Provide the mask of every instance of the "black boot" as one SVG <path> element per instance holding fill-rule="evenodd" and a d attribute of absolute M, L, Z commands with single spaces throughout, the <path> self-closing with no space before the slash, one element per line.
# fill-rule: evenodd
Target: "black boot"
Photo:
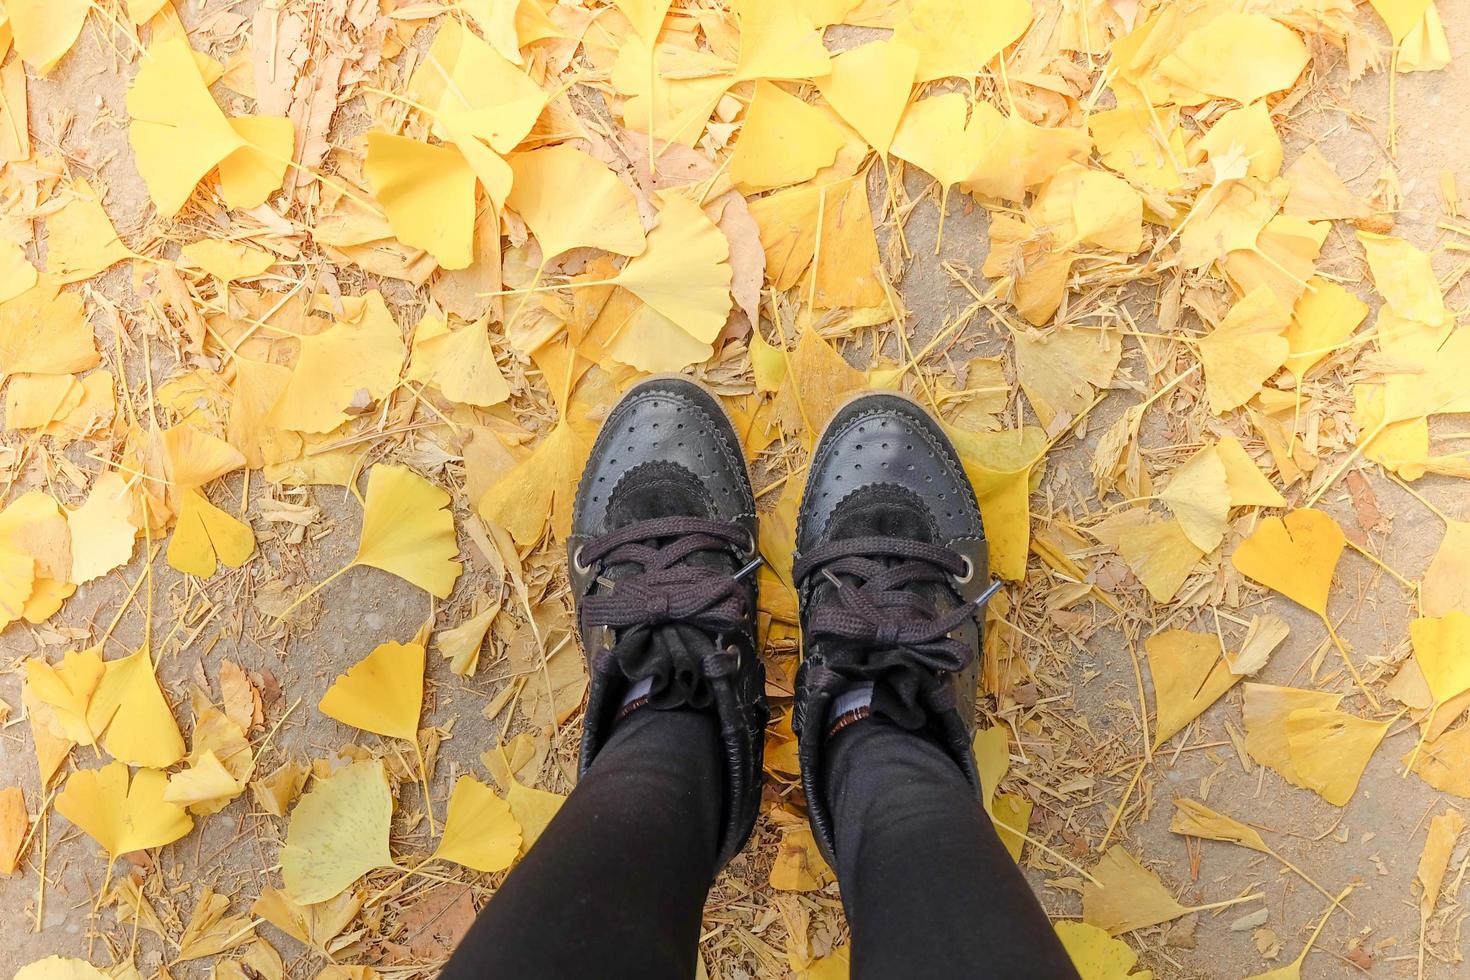
<path fill-rule="evenodd" d="M 799 514 L 793 574 L 798 587 L 804 651 L 796 685 L 794 719 L 803 784 L 815 838 L 829 861 L 836 864 L 831 816 L 823 792 L 823 747 L 828 735 L 871 714 L 937 742 L 979 792 L 979 783 L 971 750 L 983 602 L 989 585 L 987 549 L 977 500 L 955 450 L 938 424 L 917 403 L 896 394 L 876 393 L 859 396 L 839 410 L 824 431 L 813 454 Z"/>
<path fill-rule="evenodd" d="M 719 848 L 719 868 L 741 849 L 751 833 L 760 796 L 764 731 L 768 716 L 763 670 L 755 642 L 757 548 L 754 496 L 736 432 L 717 400 L 697 384 L 678 378 L 651 378 L 632 387 L 611 411 L 591 452 L 576 497 L 569 548 L 570 576 L 577 601 L 581 636 L 591 675 L 579 769 L 588 770 L 619 719 L 635 710 L 706 709 L 717 715 L 726 761 L 725 821 Z"/>

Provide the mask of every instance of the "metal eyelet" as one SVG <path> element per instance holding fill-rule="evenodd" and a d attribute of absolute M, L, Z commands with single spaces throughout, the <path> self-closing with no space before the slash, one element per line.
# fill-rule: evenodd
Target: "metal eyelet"
<path fill-rule="evenodd" d="M 745 546 L 744 553 L 746 558 L 750 558 L 756 555 L 758 551 L 758 543 L 755 533 L 746 528 L 748 544 Z"/>
<path fill-rule="evenodd" d="M 969 583 L 973 577 L 975 569 L 973 561 L 967 556 L 961 555 L 961 559 L 964 564 L 964 571 L 963 575 L 957 576 L 951 576 L 953 581 L 957 584 L 961 585 Z"/>
<path fill-rule="evenodd" d="M 581 560 L 584 546 L 580 544 L 574 551 L 571 557 L 571 563 L 575 572 L 579 575 L 585 575 L 592 571 L 592 566 L 583 564 Z"/>

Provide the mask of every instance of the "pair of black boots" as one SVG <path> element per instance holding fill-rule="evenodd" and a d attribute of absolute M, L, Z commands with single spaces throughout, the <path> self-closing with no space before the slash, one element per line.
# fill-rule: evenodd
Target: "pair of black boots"
<path fill-rule="evenodd" d="M 570 571 L 591 678 L 580 765 L 589 768 L 620 718 L 640 708 L 692 707 L 716 712 L 726 758 L 725 814 L 718 867 L 741 849 L 751 833 L 761 797 L 763 735 L 769 714 L 756 636 L 757 513 L 751 483 L 737 434 L 715 396 L 684 378 L 653 378 L 633 386 L 611 411 L 591 452 L 577 495 L 569 548 Z M 854 397 L 832 417 L 812 454 L 799 516 L 793 576 L 798 587 L 803 646 L 794 713 L 802 779 L 815 838 L 829 861 L 835 861 L 831 819 L 822 792 L 823 743 L 829 734 L 870 714 L 932 739 L 944 749 L 979 792 L 971 745 L 983 601 L 989 594 L 987 551 L 978 505 L 957 453 L 937 422 L 912 400 L 886 392 Z"/>

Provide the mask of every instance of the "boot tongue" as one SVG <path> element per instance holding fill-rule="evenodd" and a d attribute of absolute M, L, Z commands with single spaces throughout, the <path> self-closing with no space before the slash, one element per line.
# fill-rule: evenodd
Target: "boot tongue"
<path fill-rule="evenodd" d="M 706 487 L 693 472 L 676 464 L 656 460 L 633 468 L 619 479 L 609 498 L 607 513 L 608 530 L 615 530 L 643 520 L 671 516 L 713 517 L 713 503 Z"/>
<path fill-rule="evenodd" d="M 646 645 L 621 666 L 632 680 L 650 679 L 649 704 L 656 708 L 689 707 L 702 710 L 712 704 L 710 689 L 703 676 L 702 660 L 712 649 L 711 638 L 699 629 L 671 622 L 651 631 Z M 714 517 L 715 509 L 706 486 L 693 472 L 677 464 L 655 461 L 632 468 L 620 479 L 610 495 L 606 521 L 610 531 L 643 521 L 670 516 Z M 685 560 L 687 564 L 734 572 L 729 558 L 718 552 L 698 552 Z M 603 574 L 613 581 L 642 571 L 635 564 L 627 563 L 607 568 Z"/>

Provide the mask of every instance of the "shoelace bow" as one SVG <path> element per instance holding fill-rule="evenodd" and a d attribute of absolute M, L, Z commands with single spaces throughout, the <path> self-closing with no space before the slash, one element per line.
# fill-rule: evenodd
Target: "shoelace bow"
<path fill-rule="evenodd" d="M 970 644 L 948 635 L 974 616 L 975 603 L 964 603 L 943 614 L 913 586 L 944 584 L 966 572 L 967 561 L 946 547 L 908 539 L 871 536 L 836 540 L 820 546 L 794 563 L 792 576 L 799 584 L 819 573 L 833 583 L 835 600 L 816 605 L 806 623 L 807 642 L 835 641 L 827 659 L 833 675 L 825 683 L 837 688 L 856 681 L 883 682 L 875 685 L 874 705 L 903 727 L 916 728 L 925 721 L 921 698 L 933 704 L 949 690 L 940 677 L 964 670 L 975 656 Z"/>
<path fill-rule="evenodd" d="M 617 634 L 614 643 L 598 656 L 611 656 L 630 681 L 653 676 L 655 697 L 666 690 L 668 697 L 701 707 L 710 692 L 700 691 L 700 679 L 718 680 L 733 674 L 738 665 L 738 652 L 717 643 L 719 635 L 739 629 L 746 621 L 745 601 L 738 573 L 686 563 L 691 556 L 701 552 L 743 553 L 750 543 L 746 530 L 732 523 L 693 517 L 665 517 L 637 522 L 586 543 L 576 559 L 583 567 L 633 565 L 638 570 L 604 583 L 611 586 L 586 597 L 580 609 L 584 626 L 603 626 Z M 678 627 L 679 642 L 653 642 L 658 631 L 667 626 Z"/>

